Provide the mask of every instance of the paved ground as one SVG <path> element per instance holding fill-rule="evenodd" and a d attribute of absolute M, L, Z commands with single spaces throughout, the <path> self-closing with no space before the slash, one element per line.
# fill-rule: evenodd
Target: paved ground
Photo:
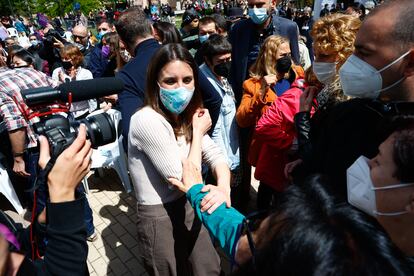
<path fill-rule="evenodd" d="M 105 170 L 104 175 L 97 177 L 92 174 L 88 177 L 90 191 L 88 197 L 93 212 L 94 224 L 99 237 L 96 241 L 92 243 L 88 242 L 89 247 L 88 262 L 89 271 L 92 276 L 113 275 L 121 276 L 122 275 L 147 275 L 144 270 L 137 257 L 139 252 L 136 239 L 136 201 L 133 195 L 125 193 L 123 188 L 115 172 L 111 170 Z M 224 271 L 228 271 L 228 263 L 224 257 L 222 257 L 222 263 Z M 257 182 L 253 181 L 252 186 L 257 190 Z"/>
<path fill-rule="evenodd" d="M 137 258 L 139 250 L 136 240 L 136 201 L 133 196 L 125 192 L 114 171 L 109 170 L 105 170 L 104 175 L 98 178 L 92 175 L 88 178 L 90 191 L 88 197 L 93 212 L 94 224 L 99 236 L 98 240 L 89 244 L 88 264 L 89 270 L 92 276 L 111 275 L 146 275 Z"/>

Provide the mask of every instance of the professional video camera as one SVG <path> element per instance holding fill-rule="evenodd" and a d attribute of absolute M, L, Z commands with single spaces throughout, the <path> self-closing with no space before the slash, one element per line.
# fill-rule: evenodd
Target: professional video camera
<path fill-rule="evenodd" d="M 78 121 L 74 121 L 70 122 L 67 116 L 72 102 L 86 100 L 105 96 L 122 92 L 124 84 L 120 79 L 114 78 L 100 78 L 96 79 L 70 82 L 62 84 L 56 88 L 46 87 L 22 90 L 21 93 L 26 104 L 29 108 L 23 111 L 29 121 L 36 117 L 40 120 L 33 125 L 35 132 L 40 135 L 44 135 L 48 140 L 51 147 L 52 156 L 56 157 L 74 141 L 77 135 L 78 129 L 81 123 L 85 124 L 87 129 L 87 137 L 91 142 L 93 149 L 109 143 L 115 141 L 116 137 L 115 127 L 109 115 L 105 113 L 94 115 Z"/>
<path fill-rule="evenodd" d="M 53 29 L 50 29 L 44 37 L 43 39 L 43 43 L 45 44 L 54 45 L 52 44 L 56 42 L 55 41 L 54 39 L 56 39 L 64 44 L 68 42 L 61 36 L 59 32 Z"/>

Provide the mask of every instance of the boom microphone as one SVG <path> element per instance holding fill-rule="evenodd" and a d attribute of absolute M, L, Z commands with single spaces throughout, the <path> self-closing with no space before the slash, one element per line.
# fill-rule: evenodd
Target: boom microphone
<path fill-rule="evenodd" d="M 27 89 L 20 91 L 25 102 L 29 106 L 34 106 L 44 104 L 52 103 L 56 101 L 67 102 L 69 101 L 69 94 L 72 94 L 72 102 L 81 101 L 120 93 L 124 87 L 123 81 L 117 78 L 111 77 L 106 78 L 99 78 L 87 80 L 74 81 L 61 84 L 56 88 L 48 87 L 44 87 L 32 89 Z"/>

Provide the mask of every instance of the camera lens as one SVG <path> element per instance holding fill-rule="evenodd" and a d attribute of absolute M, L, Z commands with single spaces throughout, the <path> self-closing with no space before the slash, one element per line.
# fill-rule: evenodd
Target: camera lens
<path fill-rule="evenodd" d="M 108 114 L 104 113 L 100 113 L 78 121 L 79 123 L 83 123 L 86 125 L 88 137 L 90 140 L 93 148 L 98 148 L 96 147 L 102 146 L 115 141 L 116 139 L 116 132 L 114 124 L 112 120 Z"/>

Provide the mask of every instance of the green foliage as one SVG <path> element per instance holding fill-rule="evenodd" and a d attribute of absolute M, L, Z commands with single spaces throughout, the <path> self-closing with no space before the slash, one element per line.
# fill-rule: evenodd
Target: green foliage
<path fill-rule="evenodd" d="M 79 2 L 81 6 L 81 11 L 86 15 L 92 10 L 102 8 L 102 1 L 98 0 L 0 0 L 0 11 L 1 15 L 20 14 L 25 15 L 34 14 L 40 12 L 52 17 L 58 16 L 62 16 L 68 12 L 73 11 L 73 3 Z M 12 7 L 11 9 L 10 4 Z"/>
<path fill-rule="evenodd" d="M 9 15 L 14 14 L 25 15 L 29 15 L 30 12 L 34 11 L 35 6 L 34 5 L 34 1 L 32 0 L 0 0 L 0 15 Z"/>

